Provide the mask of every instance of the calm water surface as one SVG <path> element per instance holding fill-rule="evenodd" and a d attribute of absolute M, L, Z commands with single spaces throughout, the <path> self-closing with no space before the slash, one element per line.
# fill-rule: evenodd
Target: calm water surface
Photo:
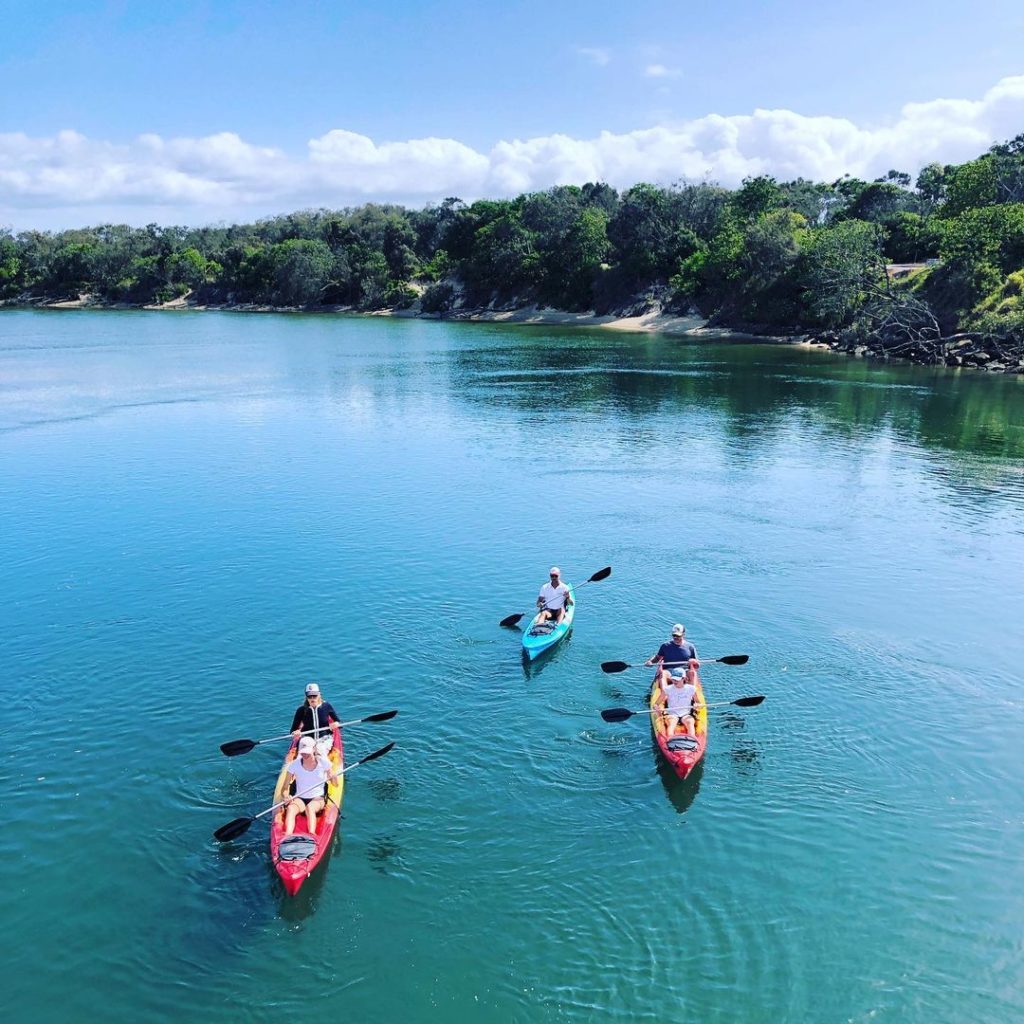
<path fill-rule="evenodd" d="M 1024 1019 L 1024 634 L 1024 381 L 910 368 L 884 369 L 814 351 L 590 332 L 368 319 L 198 314 L 0 313 L 0 874 L 4 1016 L 31 1021 L 292 1020 L 308 1010 L 353 1021 L 418 1022 L 1005 1022 Z M 221 823 L 268 806 L 282 746 L 226 760 L 220 742 L 284 732 L 310 678 L 348 719 L 397 706 L 395 721 L 346 730 L 350 761 L 394 738 L 393 753 L 350 773 L 340 843 L 296 899 L 284 897 L 270 866 L 262 822 L 227 847 L 210 838 Z M 705 656 L 749 652 L 745 668 L 708 667 L 704 680 L 712 700 L 766 693 L 760 708 L 715 713 L 705 765 L 683 784 L 661 768 L 643 718 L 608 726 L 597 715 L 603 706 L 640 706 L 648 673 L 601 674 L 601 660 L 643 661 L 679 619 Z M 499 618 L 527 608 L 553 561 L 576 583 L 608 563 L 614 575 L 581 591 L 574 636 L 529 672 Z"/>

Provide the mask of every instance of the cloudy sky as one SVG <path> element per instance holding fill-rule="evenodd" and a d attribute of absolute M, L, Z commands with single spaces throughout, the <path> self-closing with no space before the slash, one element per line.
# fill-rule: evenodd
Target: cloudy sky
<path fill-rule="evenodd" d="M 1024 130 L 1024 4 L 1017 0 L 914 0 L 836 5 L 796 0 L 674 0 L 502 0 L 247 0 L 31 0 L 2 0 L 0 43 L 0 226 L 58 228 L 110 221 L 202 224 L 253 218 L 307 206 L 344 206 L 377 199 L 418 206 L 446 197 L 506 196 L 559 183 L 712 180 L 731 185 L 752 174 L 831 179 L 846 173 L 873 178 L 893 167 L 914 173 L 928 161 L 958 162 Z"/>

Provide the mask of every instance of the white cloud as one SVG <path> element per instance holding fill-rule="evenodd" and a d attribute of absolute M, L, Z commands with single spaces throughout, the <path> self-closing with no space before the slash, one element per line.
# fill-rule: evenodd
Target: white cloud
<path fill-rule="evenodd" d="M 929 161 L 958 162 L 978 155 L 994 142 L 1012 137 L 1024 127 L 1024 76 L 1003 79 L 978 100 L 944 99 L 907 104 L 889 123 L 867 127 L 842 118 L 805 116 L 788 110 L 759 110 L 741 115 L 710 114 L 698 119 L 582 139 L 560 134 L 523 140 L 501 140 L 484 153 L 454 139 L 426 138 L 384 143 L 338 128 L 310 141 L 303 155 L 249 143 L 232 133 L 169 140 L 149 133 L 125 143 L 91 139 L 71 130 L 40 139 L 20 133 L 0 134 L 0 223 L 21 227 L 54 227 L 113 219 L 194 223 L 247 218 L 307 206 L 341 206 L 375 200 L 419 205 L 454 194 L 469 199 L 541 189 L 554 184 L 604 180 L 622 189 L 641 180 L 667 183 L 683 178 L 710 178 L 731 186 L 751 174 L 831 180 L 845 173 L 872 178 L 893 167 L 913 173 Z"/>
<path fill-rule="evenodd" d="M 680 76 L 681 72 L 675 69 L 672 69 L 658 63 L 646 65 L 644 73 L 646 77 L 657 78 L 675 78 Z"/>
<path fill-rule="evenodd" d="M 584 47 L 576 47 L 576 53 L 587 59 L 597 66 L 606 66 L 610 63 L 611 57 L 611 53 L 607 48 Z"/>

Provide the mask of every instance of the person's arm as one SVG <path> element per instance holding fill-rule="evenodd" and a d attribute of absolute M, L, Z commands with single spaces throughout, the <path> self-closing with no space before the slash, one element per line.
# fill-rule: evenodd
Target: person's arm
<path fill-rule="evenodd" d="M 288 801 L 293 797 L 292 790 L 295 780 L 295 776 L 292 769 L 298 758 L 289 763 L 285 775 L 281 793 L 281 800 Z"/>
<path fill-rule="evenodd" d="M 661 652 L 661 647 L 644 663 L 648 666 L 652 666 L 657 663 L 661 663 L 664 659 Z"/>
<path fill-rule="evenodd" d="M 538 594 L 538 597 L 536 603 L 538 609 L 542 609 L 545 607 L 545 603 L 543 589 L 542 587 Z"/>
<path fill-rule="evenodd" d="M 301 734 L 302 720 L 304 707 L 300 706 L 295 712 L 290 730 L 293 736 L 297 736 Z"/>
<path fill-rule="evenodd" d="M 332 705 L 328 702 L 324 702 L 325 712 L 328 718 L 328 725 L 332 722 L 339 722 L 340 719 Z"/>

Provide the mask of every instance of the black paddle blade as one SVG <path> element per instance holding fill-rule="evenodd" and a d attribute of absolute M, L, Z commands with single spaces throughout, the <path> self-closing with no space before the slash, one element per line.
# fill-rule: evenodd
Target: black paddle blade
<path fill-rule="evenodd" d="M 392 710 L 387 712 L 379 713 L 367 717 L 360 721 L 367 723 L 387 721 L 393 718 L 398 714 L 398 710 Z"/>
<path fill-rule="evenodd" d="M 517 613 L 506 617 L 500 621 L 499 625 L 503 627 L 509 627 L 514 626 L 523 618 L 526 613 Z"/>
<path fill-rule="evenodd" d="M 627 663 L 620 661 L 610 661 L 608 662 L 601 663 L 601 670 L 605 673 L 618 673 L 629 669 L 631 666 Z"/>
<path fill-rule="evenodd" d="M 716 659 L 717 662 L 729 665 L 739 665 L 746 664 L 749 660 L 749 655 L 742 654 L 744 655 L 736 655 L 726 656 Z"/>
<path fill-rule="evenodd" d="M 599 570 L 591 576 L 587 582 L 595 582 L 603 580 L 609 577 L 612 571 L 611 565 Z"/>
<path fill-rule="evenodd" d="M 395 746 L 395 742 L 393 741 L 376 751 L 360 759 L 356 764 L 363 764 L 376 759 L 386 754 Z M 353 765 L 348 767 L 355 767 Z"/>
<path fill-rule="evenodd" d="M 600 714 L 603 720 L 607 722 L 620 722 L 624 721 L 638 713 L 625 708 L 613 708 L 602 710 Z"/>
<path fill-rule="evenodd" d="M 213 835 L 218 841 L 225 842 L 235 839 L 245 833 L 256 819 L 253 817 L 237 818 L 216 830 Z"/>
<path fill-rule="evenodd" d="M 221 752 L 230 757 L 250 752 L 258 745 L 257 742 L 249 739 L 238 739 L 240 740 L 230 741 L 220 745 Z"/>
<path fill-rule="evenodd" d="M 745 697 L 732 701 L 733 705 L 741 707 L 752 707 L 757 706 L 765 700 L 765 695 L 759 695 L 757 696 Z"/>

